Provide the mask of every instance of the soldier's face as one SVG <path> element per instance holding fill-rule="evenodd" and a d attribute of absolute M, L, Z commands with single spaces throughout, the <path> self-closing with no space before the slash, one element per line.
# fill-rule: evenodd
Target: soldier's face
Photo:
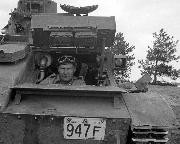
<path fill-rule="evenodd" d="M 68 64 L 61 64 L 58 69 L 60 80 L 64 81 L 68 81 L 67 82 L 72 80 L 73 76 L 74 76 L 75 70 L 76 70 L 74 65 L 70 63 L 66 63 Z"/>

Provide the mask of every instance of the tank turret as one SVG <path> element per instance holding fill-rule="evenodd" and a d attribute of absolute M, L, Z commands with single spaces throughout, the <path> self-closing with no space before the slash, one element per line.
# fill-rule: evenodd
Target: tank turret
<path fill-rule="evenodd" d="M 57 5 L 54 1 L 50 0 L 19 0 L 18 3 L 17 8 L 13 8 L 15 9 L 10 13 L 10 17 L 11 16 L 7 25 L 3 28 L 6 31 L 3 33 L 10 35 L 28 35 L 30 31 L 30 24 L 31 16 L 35 14 L 46 13 L 57 13 Z"/>
<path fill-rule="evenodd" d="M 44 13 L 57 13 L 57 5 L 54 1 L 48 0 L 19 0 L 18 3 L 17 8 L 13 8 L 15 9 L 10 13 L 10 17 L 7 25 L 2 29 L 2 33 L 3 35 L 0 42 L 0 50 L 4 52 L 2 57 L 0 53 L 0 62 L 15 62 L 26 57 L 30 49 L 29 46 L 32 40 L 31 27 L 31 19 L 32 15 Z M 19 49 L 18 46 L 20 42 L 21 44 L 19 45 L 24 45 L 24 49 Z"/>

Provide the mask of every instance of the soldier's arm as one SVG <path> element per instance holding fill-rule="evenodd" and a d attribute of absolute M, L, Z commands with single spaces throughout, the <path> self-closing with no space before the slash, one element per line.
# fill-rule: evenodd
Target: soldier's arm
<path fill-rule="evenodd" d="M 56 76 L 54 75 L 56 74 L 53 74 L 49 76 L 41 82 L 39 83 L 43 85 L 53 84 L 53 82 Z"/>

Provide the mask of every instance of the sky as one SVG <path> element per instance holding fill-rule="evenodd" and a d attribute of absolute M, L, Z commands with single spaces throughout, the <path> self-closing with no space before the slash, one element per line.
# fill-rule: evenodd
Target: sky
<path fill-rule="evenodd" d="M 137 59 L 144 59 L 146 56 L 147 47 L 152 46 L 153 38 L 153 32 L 159 32 L 162 27 L 169 35 L 174 36 L 174 40 L 180 40 L 180 0 L 105 0 L 53 0 L 58 3 L 58 12 L 64 12 L 60 8 L 59 4 L 67 4 L 75 6 L 84 6 L 97 4 L 99 5 L 98 9 L 90 14 L 94 16 L 115 16 L 116 22 L 116 32 L 122 32 L 126 41 L 131 45 L 135 46 L 134 52 L 136 59 L 135 58 L 136 65 L 132 69 L 132 80 L 137 80 L 141 76 L 138 67 Z M 7 23 L 9 18 L 9 12 L 14 9 L 17 5 L 18 0 L 0 0 L 0 29 L 4 27 Z M 177 47 L 177 54 L 180 55 L 180 41 Z M 174 63 L 174 67 L 180 69 L 180 62 L 178 63 Z M 177 81 L 180 82 L 180 80 Z"/>

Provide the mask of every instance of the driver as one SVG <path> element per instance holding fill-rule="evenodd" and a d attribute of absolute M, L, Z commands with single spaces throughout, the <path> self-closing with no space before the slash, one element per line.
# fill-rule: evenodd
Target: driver
<path fill-rule="evenodd" d="M 66 56 L 68 55 L 64 56 L 63 56 L 58 59 L 58 74 L 53 74 L 48 77 L 39 84 L 55 84 L 68 85 L 72 85 L 76 86 L 85 85 L 84 79 L 83 81 L 81 77 L 81 79 L 74 76 L 74 74 L 76 70 L 77 62 L 76 64 L 76 59 L 74 57 L 70 56 Z"/>

